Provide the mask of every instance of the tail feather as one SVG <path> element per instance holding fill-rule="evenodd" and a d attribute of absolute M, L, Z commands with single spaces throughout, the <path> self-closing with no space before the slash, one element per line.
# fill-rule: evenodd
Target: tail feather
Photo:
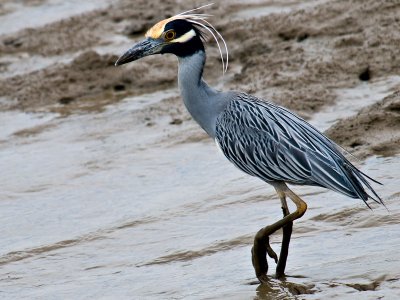
<path fill-rule="evenodd" d="M 383 185 L 382 183 L 370 177 L 366 174 L 359 170 L 356 170 L 363 175 L 365 177 L 374 182 L 378 184 Z"/>
<path fill-rule="evenodd" d="M 386 207 L 383 201 L 370 184 L 366 178 L 376 183 L 383 184 L 371 178 L 353 166 L 348 164 L 344 164 L 344 168 L 351 184 L 356 194 L 359 198 L 363 200 L 367 207 L 371 209 L 370 205 L 367 202 L 368 199 L 372 199 L 373 201 Z M 371 193 L 372 191 L 373 196 L 366 191 L 365 186 Z"/>

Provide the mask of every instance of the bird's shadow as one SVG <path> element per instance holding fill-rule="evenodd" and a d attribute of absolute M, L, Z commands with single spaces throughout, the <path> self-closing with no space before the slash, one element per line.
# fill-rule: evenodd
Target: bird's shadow
<path fill-rule="evenodd" d="M 312 283 L 307 285 L 293 282 L 290 278 L 301 278 L 296 276 L 292 276 L 290 277 L 286 277 L 279 279 L 273 277 L 269 277 L 268 281 L 261 283 L 258 281 L 252 281 L 247 284 L 254 285 L 258 285 L 256 289 L 256 295 L 253 300 L 265 300 L 288 299 L 297 299 L 296 296 L 304 294 L 312 294 L 316 292 L 314 289 L 315 286 Z"/>

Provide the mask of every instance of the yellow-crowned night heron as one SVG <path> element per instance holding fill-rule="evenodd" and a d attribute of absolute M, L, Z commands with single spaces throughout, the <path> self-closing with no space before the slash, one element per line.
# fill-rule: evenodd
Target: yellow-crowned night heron
<path fill-rule="evenodd" d="M 284 108 L 241 92 L 220 92 L 208 86 L 202 77 L 206 56 L 203 44 L 203 36 L 208 33 L 214 37 L 220 51 L 224 72 L 228 64 L 228 54 L 225 41 L 216 29 L 206 20 L 209 15 L 194 13 L 194 9 L 159 22 L 146 32 L 146 39 L 136 44 L 118 59 L 115 65 L 121 65 L 151 55 L 168 53 L 175 54 L 179 61 L 178 77 L 180 90 L 185 105 L 191 115 L 197 122 L 217 144 L 229 161 L 246 173 L 261 179 L 274 187 L 281 201 L 284 218 L 275 223 L 263 228 L 256 234 L 252 251 L 252 260 L 256 274 L 260 281 L 265 281 L 268 268 L 266 257 L 267 254 L 277 262 L 276 275 L 281 278 L 284 274 L 293 221 L 301 217 L 307 209 L 306 203 L 285 185 L 287 184 L 321 186 L 354 198 L 362 199 L 365 203 L 370 198 L 379 203 L 384 204 L 367 180 L 377 182 L 361 172 L 346 159 L 339 150 L 337 145 L 300 117 Z M 283 239 L 279 260 L 269 244 L 269 235 L 283 227 Z M 294 202 L 298 209 L 290 214 L 286 201 L 286 195 Z M 226 58 L 224 62 L 218 38 L 223 41 L 226 51 Z M 367 188 L 373 195 L 367 193 Z"/>

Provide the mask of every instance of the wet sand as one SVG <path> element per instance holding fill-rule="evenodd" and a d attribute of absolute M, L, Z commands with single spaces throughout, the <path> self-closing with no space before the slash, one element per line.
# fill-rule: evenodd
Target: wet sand
<path fill-rule="evenodd" d="M 223 78 L 215 45 L 210 41 L 205 78 L 217 88 L 243 90 L 275 101 L 299 113 L 345 148 L 351 158 L 363 171 L 385 184 L 376 188 L 390 211 L 373 204 L 372 212 L 361 202 L 318 188 L 294 187 L 310 206 L 305 216 L 295 223 L 287 268 L 287 280 L 283 282 L 272 279 L 270 285 L 257 286 L 250 258 L 252 239 L 257 229 L 281 218 L 279 201 L 271 187 L 238 171 L 219 154 L 214 144 L 191 119 L 180 101 L 176 80 L 176 59 L 171 56 L 156 56 L 119 68 L 113 66 L 115 59 L 135 41 L 142 37 L 146 29 L 160 19 L 195 6 L 181 1 L 164 1 L 162 5 L 146 1 L 122 1 L 115 3 L 88 1 L 83 6 L 77 1 L 42 0 L 19 3 L 4 0 L 0 5 L 0 23 L 8 26 L 0 31 L 0 155 L 1 208 L 0 298 L 50 299 L 57 297 L 80 299 L 132 299 L 397 299 L 400 287 L 398 222 L 399 218 L 400 120 L 400 59 L 397 54 L 400 36 L 400 5 L 395 1 L 254 1 L 225 3 L 219 0 L 211 10 L 213 22 L 227 40 L 231 54 L 229 72 Z M 24 17 L 35 16 L 39 11 L 44 15 L 36 21 L 22 22 Z M 272 246 L 279 251 L 280 233 L 272 237 Z"/>

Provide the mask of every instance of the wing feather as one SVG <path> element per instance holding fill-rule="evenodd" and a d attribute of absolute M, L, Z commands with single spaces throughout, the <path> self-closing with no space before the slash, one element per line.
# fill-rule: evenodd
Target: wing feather
<path fill-rule="evenodd" d="M 368 182 L 365 175 L 349 162 L 338 149 L 337 145 L 304 120 L 286 109 L 269 102 L 262 101 L 255 97 L 242 93 L 238 93 L 236 98 L 232 100 L 223 113 L 217 118 L 216 129 L 216 140 L 225 156 L 235 165 L 244 172 L 262 179 L 267 182 L 280 181 L 296 184 L 322 186 L 355 198 L 359 198 L 365 201 L 370 197 L 364 190 L 365 185 L 382 204 L 382 201 Z"/>

